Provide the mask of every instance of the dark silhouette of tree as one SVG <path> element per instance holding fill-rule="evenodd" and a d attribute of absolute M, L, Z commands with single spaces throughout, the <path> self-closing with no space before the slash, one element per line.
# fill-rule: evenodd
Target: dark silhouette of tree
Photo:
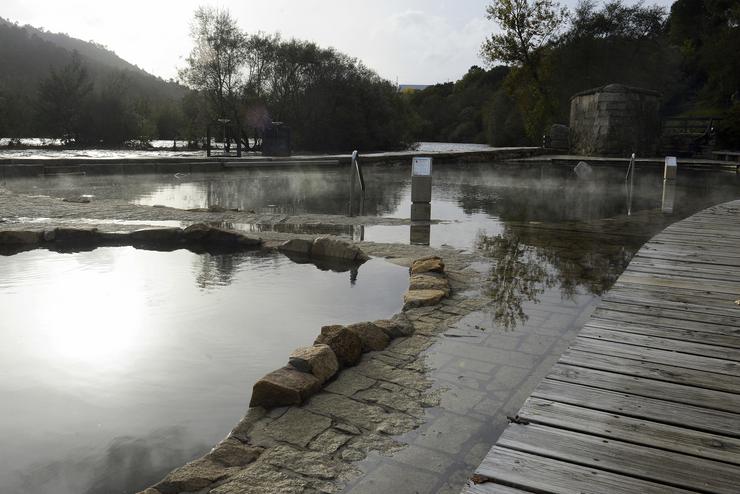
<path fill-rule="evenodd" d="M 53 137 L 62 139 L 66 143 L 79 142 L 84 127 L 88 125 L 89 114 L 87 112 L 89 98 L 94 86 L 86 68 L 83 64 L 78 53 L 74 52 L 70 63 L 59 71 L 52 69 L 49 77 L 40 84 L 37 105 L 37 114 L 42 127 Z"/>

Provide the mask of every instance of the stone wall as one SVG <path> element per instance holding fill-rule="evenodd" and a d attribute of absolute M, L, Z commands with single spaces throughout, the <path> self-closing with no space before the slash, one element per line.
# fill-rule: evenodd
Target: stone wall
<path fill-rule="evenodd" d="M 589 90 L 575 95 L 571 99 L 570 119 L 571 143 L 571 152 L 584 155 L 627 156 L 634 152 L 641 156 L 654 156 L 657 151 L 660 131 L 659 102 L 659 93 L 649 90 L 629 87 L 617 84 L 611 84 L 606 86 Z"/>

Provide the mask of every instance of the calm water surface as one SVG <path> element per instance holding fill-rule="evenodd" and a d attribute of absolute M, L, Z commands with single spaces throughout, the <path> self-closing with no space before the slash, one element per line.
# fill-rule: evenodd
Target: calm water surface
<path fill-rule="evenodd" d="M 254 381 L 287 361 L 288 354 L 297 346 L 311 344 L 322 325 L 388 317 L 399 310 L 408 277 L 407 270 L 381 260 L 370 260 L 355 273 L 322 271 L 309 264 L 296 264 L 277 254 L 198 255 L 184 250 L 167 253 L 138 250 L 125 247 L 66 254 L 38 250 L 0 258 L 0 459 L 0 493 L 93 493 L 134 492 L 161 478 L 168 470 L 205 452 L 231 429 L 245 413 Z"/>

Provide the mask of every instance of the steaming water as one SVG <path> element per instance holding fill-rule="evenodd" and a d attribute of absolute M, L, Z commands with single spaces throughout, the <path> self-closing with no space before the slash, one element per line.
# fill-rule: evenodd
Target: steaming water
<path fill-rule="evenodd" d="M 351 273 L 322 271 L 310 264 L 296 264 L 281 255 L 247 254 L 223 255 L 197 255 L 185 250 L 166 253 L 123 248 L 100 248 L 91 252 L 62 254 L 39 250 L 0 258 L 0 459 L 0 493 L 132 493 L 160 479 L 167 471 L 202 454 L 226 435 L 246 411 L 253 382 L 260 376 L 284 364 L 292 348 L 312 343 L 321 326 L 387 317 L 399 310 L 408 270 L 377 259 L 361 266 L 353 283 Z"/>
<path fill-rule="evenodd" d="M 581 181 L 568 168 L 528 169 L 480 164 L 466 166 L 436 165 L 434 169 L 431 217 L 443 223 L 430 226 L 429 241 L 434 247 L 446 244 L 467 250 L 473 247 L 480 233 L 494 235 L 501 233 L 509 222 L 533 222 L 554 223 L 566 221 L 587 222 L 626 215 L 627 199 L 623 168 L 595 168 L 593 180 Z M 341 169 L 303 170 L 267 170 L 246 170 L 215 174 L 52 177 L 41 179 L 9 179 L 5 186 L 19 192 L 63 197 L 90 194 L 100 198 L 119 199 L 145 205 L 164 205 L 179 208 L 202 208 L 214 205 L 264 213 L 303 214 L 346 214 L 348 207 L 348 171 Z M 410 180 L 408 167 L 365 167 L 367 186 L 363 214 L 371 216 L 408 218 L 410 214 Z M 740 179 L 736 174 L 682 171 L 677 179 L 674 220 L 714 204 L 740 197 Z M 409 243 L 410 235 L 409 226 L 321 227 L 307 225 L 289 230 L 310 233 L 331 233 L 374 241 Z M 632 207 L 633 212 L 658 210 L 661 205 L 663 180 L 659 170 L 638 169 Z M 286 229 L 286 226 L 245 225 L 252 230 Z"/>

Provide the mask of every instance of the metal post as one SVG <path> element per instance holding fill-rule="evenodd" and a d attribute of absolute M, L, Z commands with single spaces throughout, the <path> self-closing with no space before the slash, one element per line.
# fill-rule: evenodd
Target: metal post
<path fill-rule="evenodd" d="M 206 137 L 207 141 L 206 147 L 207 151 L 207 157 L 211 157 L 211 140 L 210 123 L 207 127 Z"/>
<path fill-rule="evenodd" d="M 629 216 L 631 215 L 631 211 L 633 192 L 634 185 L 635 163 L 635 153 L 632 153 L 628 171 L 629 180 L 630 180 L 628 188 L 628 194 L 627 215 Z"/>
<path fill-rule="evenodd" d="M 358 153 L 355 149 L 351 156 L 350 170 L 349 197 L 349 202 L 348 213 L 350 217 L 353 216 L 353 193 L 354 187 L 355 165 Z"/>
<path fill-rule="evenodd" d="M 237 129 L 237 136 L 236 140 L 237 144 L 237 157 L 242 157 L 242 146 L 241 133 L 241 129 L 239 126 Z"/>

